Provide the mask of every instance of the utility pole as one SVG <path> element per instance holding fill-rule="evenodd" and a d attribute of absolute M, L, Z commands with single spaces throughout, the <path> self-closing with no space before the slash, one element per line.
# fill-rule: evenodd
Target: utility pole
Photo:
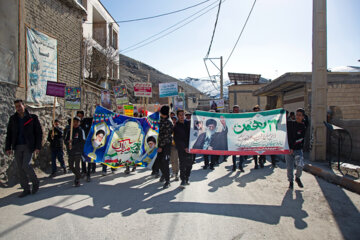
<path fill-rule="evenodd" d="M 323 122 L 326 121 L 327 111 L 327 35 L 326 0 L 313 0 L 313 46 L 312 69 L 312 84 L 311 86 L 312 90 L 311 97 L 312 95 L 311 118 L 311 128 L 313 143 L 311 154 L 311 159 L 314 161 L 326 161 L 326 128 Z"/>
<path fill-rule="evenodd" d="M 223 99 L 223 58 L 221 55 L 220 60 L 220 99 Z"/>

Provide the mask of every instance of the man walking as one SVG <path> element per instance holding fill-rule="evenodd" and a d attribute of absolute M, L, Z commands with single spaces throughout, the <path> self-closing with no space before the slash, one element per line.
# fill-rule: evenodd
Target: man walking
<path fill-rule="evenodd" d="M 287 175 L 289 183 L 289 188 L 293 190 L 293 181 L 294 175 L 293 177 L 294 162 L 296 166 L 296 176 L 295 180 L 300 188 L 304 188 L 300 178 L 302 174 L 302 170 L 304 165 L 303 151 L 304 143 L 304 139 L 306 128 L 304 121 L 305 111 L 302 109 L 296 109 L 296 121 L 288 121 L 287 124 L 288 143 L 289 143 L 290 154 L 285 156 L 287 168 Z"/>
<path fill-rule="evenodd" d="M 169 187 L 170 185 L 169 164 L 172 139 L 173 127 L 171 120 L 169 120 L 169 110 L 170 110 L 169 106 L 163 106 L 160 110 L 160 123 L 158 141 L 158 153 L 156 161 L 158 161 L 159 166 L 162 173 L 162 176 L 160 180 L 165 180 L 165 183 L 163 187 L 164 189 Z"/>
<path fill-rule="evenodd" d="M 178 152 L 180 167 L 180 176 L 181 182 L 180 187 L 184 188 L 186 186 L 184 185 L 189 185 L 189 179 L 192 168 L 193 163 L 193 159 L 191 154 L 189 154 L 189 150 L 188 148 L 189 144 L 190 128 L 190 122 L 186 121 L 185 120 L 184 110 L 178 110 L 177 113 L 178 121 L 175 126 L 174 129 L 174 138 L 176 147 Z"/>
<path fill-rule="evenodd" d="M 52 167 L 52 172 L 50 176 L 50 177 L 54 177 L 56 174 L 57 169 L 56 162 L 56 157 L 60 163 L 60 164 L 63 169 L 65 175 L 66 173 L 66 169 L 64 161 L 63 144 L 63 131 L 59 126 L 59 120 L 55 119 L 53 126 L 53 129 L 50 129 L 49 131 L 47 140 L 50 142 L 51 155 Z"/>
<path fill-rule="evenodd" d="M 6 150 L 7 155 L 11 155 L 14 149 L 15 160 L 17 167 L 21 187 L 23 188 L 23 192 L 18 197 L 24 197 L 30 194 L 29 179 L 32 183 L 32 193 L 35 194 L 39 188 L 39 181 L 30 163 L 34 152 L 38 154 L 41 148 L 42 138 L 42 131 L 40 123 L 37 116 L 28 112 L 25 108 L 25 106 L 22 100 L 16 100 L 14 101 L 16 113 L 11 116 L 8 123 L 7 130 L 5 152 Z"/>

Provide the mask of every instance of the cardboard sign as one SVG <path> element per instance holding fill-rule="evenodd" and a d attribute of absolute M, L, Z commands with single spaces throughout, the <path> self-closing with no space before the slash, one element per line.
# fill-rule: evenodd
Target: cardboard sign
<path fill-rule="evenodd" d="M 174 82 L 170 83 L 160 83 L 159 86 L 159 96 L 160 98 L 165 97 L 177 96 L 178 94 L 178 84 L 177 82 Z"/>
<path fill-rule="evenodd" d="M 128 116 L 133 117 L 134 111 L 134 106 L 132 105 L 124 105 L 124 115 Z"/>
<path fill-rule="evenodd" d="M 49 81 L 47 82 L 46 95 L 48 96 L 52 96 L 57 97 L 64 98 L 65 94 L 65 89 L 66 85 L 65 83 L 61 83 Z"/>
<path fill-rule="evenodd" d="M 65 109 L 74 110 L 80 110 L 81 106 L 81 88 L 79 87 L 65 87 Z"/>
<path fill-rule="evenodd" d="M 142 82 L 136 82 L 138 83 L 134 83 L 134 95 L 137 97 L 152 97 L 152 83 Z"/>
<path fill-rule="evenodd" d="M 127 90 L 125 85 L 121 85 L 119 86 L 115 86 L 113 89 L 116 101 L 116 105 L 120 105 L 127 104 L 128 102 Z"/>

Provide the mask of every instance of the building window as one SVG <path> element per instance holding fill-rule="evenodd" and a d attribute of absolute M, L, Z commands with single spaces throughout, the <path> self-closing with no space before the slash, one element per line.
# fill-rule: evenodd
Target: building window
<path fill-rule="evenodd" d="M 113 47 L 116 51 L 118 48 L 118 35 L 113 29 L 112 44 Z"/>

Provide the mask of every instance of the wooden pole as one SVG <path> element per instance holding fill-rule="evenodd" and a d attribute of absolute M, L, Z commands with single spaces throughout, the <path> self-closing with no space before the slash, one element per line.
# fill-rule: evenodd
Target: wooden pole
<path fill-rule="evenodd" d="M 70 136 L 69 147 L 71 150 L 72 146 L 72 140 L 73 132 L 74 116 L 74 110 L 72 110 L 71 113 L 71 117 L 70 132 Z"/>
<path fill-rule="evenodd" d="M 54 97 L 53 111 L 52 120 L 52 125 L 53 123 L 52 130 L 52 135 L 51 135 L 53 139 L 54 137 L 54 132 L 55 118 L 55 111 L 56 101 L 56 97 Z"/>

